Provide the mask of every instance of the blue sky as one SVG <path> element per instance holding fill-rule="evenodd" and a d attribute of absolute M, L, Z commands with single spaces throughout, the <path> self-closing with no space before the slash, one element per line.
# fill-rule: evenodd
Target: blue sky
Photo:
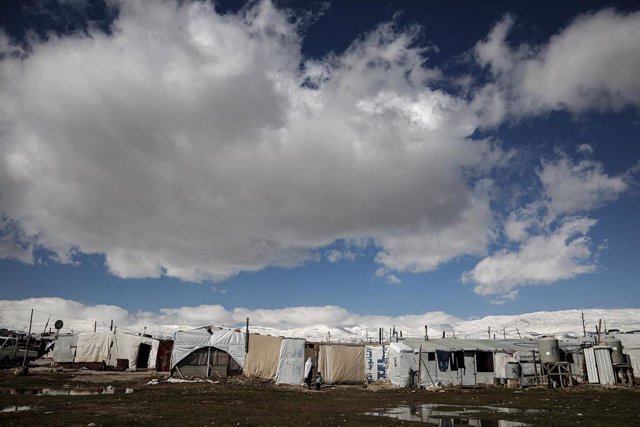
<path fill-rule="evenodd" d="M 421 2 L 257 2 L 238 7 L 238 3 L 138 3 L 28 2 L 0 3 L 0 286 L 3 300 L 57 297 L 88 305 L 109 304 L 131 311 L 218 304 L 228 308 L 270 309 L 303 306 L 338 306 L 357 314 L 403 315 L 440 311 L 462 317 L 587 307 L 638 307 L 639 247 L 640 81 L 636 75 L 640 60 L 640 13 L 635 2 L 570 2 L 441 4 Z"/>

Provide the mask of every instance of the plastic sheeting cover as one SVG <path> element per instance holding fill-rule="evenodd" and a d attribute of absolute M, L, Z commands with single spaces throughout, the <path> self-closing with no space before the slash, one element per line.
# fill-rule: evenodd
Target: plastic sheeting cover
<path fill-rule="evenodd" d="M 389 352 L 387 361 L 388 365 L 387 375 L 391 383 L 397 386 L 406 387 L 409 381 L 409 370 L 418 371 L 418 356 L 414 349 L 402 343 L 391 343 L 389 346 Z"/>
<path fill-rule="evenodd" d="M 365 346 L 365 374 L 369 382 L 383 380 L 387 378 L 387 373 L 386 369 L 387 361 L 387 346 L 380 345 L 376 346 Z"/>
<path fill-rule="evenodd" d="M 299 385 L 303 384 L 304 376 L 304 359 L 305 339 L 283 339 L 281 343 L 278 368 L 276 374 L 276 383 L 281 384 L 286 384 Z"/>
<path fill-rule="evenodd" d="M 108 362 L 110 358 L 110 351 L 114 334 L 110 331 L 103 331 L 105 332 L 87 333 L 78 334 L 77 347 L 76 351 L 75 362 Z"/>
<path fill-rule="evenodd" d="M 148 361 L 147 368 L 151 369 L 155 369 L 157 352 L 159 344 L 159 340 L 147 337 L 117 331 L 113 335 L 113 343 L 110 354 L 109 364 L 115 366 L 117 363 L 117 359 L 127 359 L 131 370 L 136 370 L 138 357 L 140 349 L 140 345 L 146 345 L 150 346 L 150 351 Z"/>
<path fill-rule="evenodd" d="M 278 366 L 280 353 L 280 349 L 282 338 L 280 337 L 265 336 L 254 334 L 250 334 L 249 339 L 249 350 L 246 356 L 243 372 L 245 376 L 255 376 L 263 378 L 273 378 L 276 374 Z"/>
<path fill-rule="evenodd" d="M 498 352 L 494 354 L 494 361 L 495 377 L 502 379 L 513 378 L 513 375 L 507 371 L 507 364 L 511 363 L 516 361 L 513 355 L 508 353 Z"/>
<path fill-rule="evenodd" d="M 63 335 L 58 337 L 55 342 L 52 353 L 52 358 L 54 362 L 59 363 L 70 363 L 74 361 L 77 343 L 78 339 L 78 335 L 74 334 L 75 335 Z"/>
<path fill-rule="evenodd" d="M 174 338 L 174 344 L 171 359 L 171 370 L 181 361 L 198 349 L 210 346 L 225 351 L 243 368 L 245 364 L 245 334 L 240 331 L 229 329 L 213 329 L 211 334 L 205 328 L 196 329 L 176 332 Z"/>
<path fill-rule="evenodd" d="M 326 383 L 331 384 L 341 383 L 344 384 L 353 384 L 362 383 L 366 381 L 364 362 L 364 346 L 332 345 L 324 344 L 320 346 L 319 357 L 319 366 L 318 371 L 322 373 Z"/>

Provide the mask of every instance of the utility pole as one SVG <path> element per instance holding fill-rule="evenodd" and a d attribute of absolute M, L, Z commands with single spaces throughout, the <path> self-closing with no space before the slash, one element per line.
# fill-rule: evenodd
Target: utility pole
<path fill-rule="evenodd" d="M 29 346 L 30 336 L 32 328 L 33 313 L 34 311 L 35 310 L 31 309 L 30 322 L 29 329 L 27 337 L 26 344 L 25 352 L 23 360 L 22 367 L 24 369 L 26 365 Z"/>
<path fill-rule="evenodd" d="M 97 328 L 97 321 L 94 321 L 94 333 L 96 332 Z"/>
<path fill-rule="evenodd" d="M 520 339 L 522 338 L 520 333 L 517 327 L 516 330 Z"/>
<path fill-rule="evenodd" d="M 506 329 L 505 327 L 501 328 L 503 329 L 503 339 L 506 339 Z"/>
<path fill-rule="evenodd" d="M 583 310 L 581 310 L 581 314 L 583 330 L 583 337 L 586 337 L 586 328 L 585 323 L 584 314 Z"/>
<path fill-rule="evenodd" d="M 488 338 L 491 339 L 491 329 L 489 325 L 488 330 Z"/>

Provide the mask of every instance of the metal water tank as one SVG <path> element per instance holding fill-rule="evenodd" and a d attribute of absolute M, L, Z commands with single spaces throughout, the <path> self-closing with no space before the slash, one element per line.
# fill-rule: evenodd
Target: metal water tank
<path fill-rule="evenodd" d="M 558 340 L 552 337 L 545 337 L 538 340 L 538 346 L 541 363 L 553 363 L 561 361 L 560 354 L 560 350 Z"/>
<path fill-rule="evenodd" d="M 602 339 L 602 344 L 607 346 L 612 349 L 611 356 L 612 362 L 614 365 L 618 364 L 622 364 L 626 363 L 626 358 L 622 351 L 623 347 L 621 341 L 617 338 L 613 336 L 605 336 L 603 340 Z"/>

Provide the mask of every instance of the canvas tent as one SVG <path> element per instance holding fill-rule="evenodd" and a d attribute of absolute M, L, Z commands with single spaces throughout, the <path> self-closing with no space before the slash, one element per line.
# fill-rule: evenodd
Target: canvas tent
<path fill-rule="evenodd" d="M 247 352 L 243 371 L 245 376 L 255 376 L 263 378 L 274 378 L 277 372 L 280 356 L 280 352 L 282 337 L 265 336 L 257 334 L 249 334 L 249 347 Z"/>
<path fill-rule="evenodd" d="M 328 384 L 356 384 L 366 382 L 364 359 L 365 354 L 363 345 L 327 344 L 321 344 L 319 350 L 318 371 L 320 371 Z"/>
<path fill-rule="evenodd" d="M 275 378 L 277 384 L 283 384 L 302 385 L 304 378 L 304 367 L 305 339 L 294 339 L 284 338 L 281 343 L 278 366 Z"/>
<path fill-rule="evenodd" d="M 240 372 L 245 362 L 245 334 L 239 330 L 219 328 L 206 327 L 177 331 L 174 335 L 174 340 L 170 366 L 172 372 L 177 371 L 182 376 L 225 376 Z"/>

